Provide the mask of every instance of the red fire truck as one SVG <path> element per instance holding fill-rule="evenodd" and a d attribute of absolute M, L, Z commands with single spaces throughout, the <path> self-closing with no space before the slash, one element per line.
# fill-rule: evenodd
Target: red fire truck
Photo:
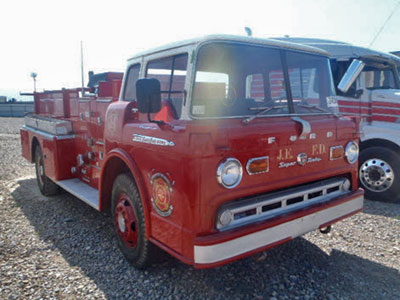
<path fill-rule="evenodd" d="M 281 244 L 315 229 L 329 230 L 331 224 L 361 211 L 363 206 L 363 192 L 358 186 L 357 167 L 359 135 L 359 119 L 352 117 L 342 117 L 337 114 L 337 103 L 327 55 L 323 50 L 292 43 L 254 38 L 218 35 L 177 43 L 138 54 L 129 60 L 125 75 L 114 73 L 97 74 L 91 77 L 89 89 L 68 89 L 35 93 L 35 113 L 26 116 L 26 124 L 21 130 L 23 156 L 36 165 L 37 182 L 43 195 L 55 195 L 61 187 L 99 211 L 110 210 L 119 247 L 127 259 L 139 268 L 146 266 L 155 258 L 160 248 L 184 262 L 199 268 L 219 266 Z"/>

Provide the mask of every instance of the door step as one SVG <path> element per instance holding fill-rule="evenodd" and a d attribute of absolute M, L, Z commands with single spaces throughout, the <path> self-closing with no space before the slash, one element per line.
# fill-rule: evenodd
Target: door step
<path fill-rule="evenodd" d="M 99 191 L 96 189 L 83 182 L 77 178 L 73 178 L 75 179 L 70 179 L 58 181 L 55 183 L 64 189 L 97 210 L 99 210 Z"/>

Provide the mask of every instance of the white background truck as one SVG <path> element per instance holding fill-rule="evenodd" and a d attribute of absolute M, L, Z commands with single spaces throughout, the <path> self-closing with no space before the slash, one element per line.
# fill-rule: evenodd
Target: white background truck
<path fill-rule="evenodd" d="M 361 117 L 361 147 L 359 171 L 360 184 L 365 190 L 367 198 L 375 200 L 392 201 L 400 202 L 400 87 L 398 69 L 400 65 L 400 57 L 390 54 L 352 45 L 346 43 L 326 40 L 305 38 L 276 38 L 281 40 L 305 44 L 326 50 L 331 54 L 331 66 L 336 87 L 352 61 L 356 59 L 362 61 L 365 65 L 356 80 L 345 93 L 337 89 L 339 108 L 341 113 L 345 115 L 357 115 Z"/>

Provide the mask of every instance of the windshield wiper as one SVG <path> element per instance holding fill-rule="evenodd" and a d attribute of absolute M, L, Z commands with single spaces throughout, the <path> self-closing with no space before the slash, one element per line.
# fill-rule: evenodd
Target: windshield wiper
<path fill-rule="evenodd" d="M 288 107 L 285 105 L 280 105 L 282 106 L 277 106 L 259 107 L 252 107 L 248 109 L 254 111 L 254 110 L 258 110 L 258 112 L 254 115 L 247 118 L 242 121 L 244 124 L 248 124 L 249 123 L 253 120 L 259 116 L 268 112 L 275 109 L 280 109 Z"/>
<path fill-rule="evenodd" d="M 332 114 L 337 117 L 341 116 L 339 115 L 341 114 L 335 113 L 329 110 L 315 105 L 301 104 L 296 104 L 297 106 L 310 109 L 315 109 L 321 112 L 323 112 L 327 113 Z"/>

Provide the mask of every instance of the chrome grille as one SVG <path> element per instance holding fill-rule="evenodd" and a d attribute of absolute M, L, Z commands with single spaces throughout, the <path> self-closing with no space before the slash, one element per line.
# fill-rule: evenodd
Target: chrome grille
<path fill-rule="evenodd" d="M 224 205 L 218 211 L 216 227 L 222 231 L 245 225 L 251 223 L 261 221 L 304 208 L 317 203 L 322 203 L 331 200 L 331 199 L 348 193 L 351 185 L 349 180 L 344 177 L 338 177 L 302 186 L 247 199 L 234 201 Z"/>

